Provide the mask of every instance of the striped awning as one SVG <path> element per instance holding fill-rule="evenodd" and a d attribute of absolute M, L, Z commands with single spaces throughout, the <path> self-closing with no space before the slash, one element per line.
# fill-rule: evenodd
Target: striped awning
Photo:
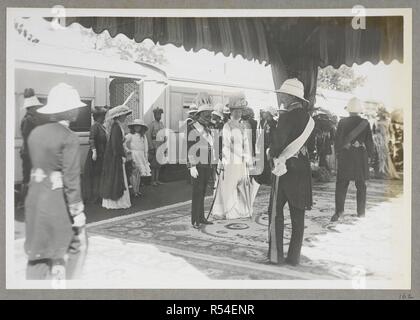
<path fill-rule="evenodd" d="M 313 104 L 315 97 L 318 67 L 332 66 L 337 68 L 344 64 L 350 66 L 355 63 L 360 64 L 369 61 L 374 64 L 382 61 L 387 64 L 396 59 L 403 63 L 403 16 L 368 16 L 366 20 L 366 29 L 355 29 L 352 25 L 353 17 L 273 17 L 269 18 L 257 17 L 222 17 L 179 18 L 145 17 L 66 17 L 66 26 L 76 22 L 87 28 L 92 28 L 94 32 L 101 33 L 107 30 L 113 37 L 121 33 L 138 42 L 148 39 L 161 45 L 170 44 L 190 50 L 196 51 L 204 49 L 217 53 L 221 52 L 226 56 L 239 55 L 248 60 L 256 60 L 261 63 L 271 64 L 274 82 L 278 88 L 285 79 L 284 70 L 286 70 L 286 77 L 296 76 L 305 84 L 305 95 Z"/>
<path fill-rule="evenodd" d="M 221 52 L 226 56 L 231 55 L 235 56 L 240 55 L 246 59 L 269 64 L 272 54 L 280 53 L 283 60 L 287 63 L 302 56 L 315 58 L 318 66 L 324 67 L 330 65 L 337 67 L 343 64 L 350 66 L 354 63 L 360 64 L 369 61 L 375 64 L 381 61 L 388 63 L 395 59 L 403 61 L 403 16 L 381 16 L 379 17 L 366 17 L 366 29 L 353 29 L 352 24 L 352 17 L 306 17 L 240 18 L 236 17 L 226 18 L 166 18 L 136 17 L 66 17 L 66 24 L 78 23 L 87 28 L 92 28 L 94 32 L 101 33 L 106 30 L 113 37 L 121 33 L 138 42 L 149 39 L 156 43 L 163 45 L 170 43 L 178 47 L 183 46 L 187 50 L 195 50 L 205 49 L 217 53 Z"/>

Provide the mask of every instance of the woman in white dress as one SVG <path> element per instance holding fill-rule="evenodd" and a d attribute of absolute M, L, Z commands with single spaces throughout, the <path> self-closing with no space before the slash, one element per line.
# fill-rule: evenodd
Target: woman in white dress
<path fill-rule="evenodd" d="M 147 139 L 145 134 L 148 128 L 144 121 L 139 119 L 136 119 L 128 125 L 130 133 L 126 135 L 125 145 L 131 157 L 133 164 L 133 171 L 131 177 L 131 182 L 135 196 L 141 196 L 140 189 L 141 177 L 151 176 L 150 164 L 148 160 L 148 144 Z"/>
<path fill-rule="evenodd" d="M 240 93 L 229 98 L 229 106 L 231 113 L 231 119 L 223 126 L 222 138 L 223 144 L 221 165 L 219 165 L 220 172 L 217 190 L 216 190 L 212 214 L 215 219 L 227 219 L 250 218 L 252 215 L 253 193 L 253 185 L 250 180 L 248 167 L 252 164 L 252 158 L 248 136 L 244 125 L 241 121 L 242 111 L 247 105 L 244 95 Z"/>

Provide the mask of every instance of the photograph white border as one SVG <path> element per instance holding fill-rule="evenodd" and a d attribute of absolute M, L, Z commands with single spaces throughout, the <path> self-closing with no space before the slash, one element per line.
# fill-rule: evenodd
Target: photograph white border
<path fill-rule="evenodd" d="M 404 17 L 404 67 L 405 73 L 404 80 L 410 89 L 409 97 L 402 97 L 404 109 L 404 211 L 399 218 L 401 224 L 397 226 L 396 232 L 402 237 L 403 249 L 399 258 L 406 263 L 407 277 L 398 282 L 370 280 L 366 281 L 366 289 L 411 289 L 411 210 L 412 152 L 411 148 L 412 136 L 412 12 L 411 8 L 391 9 L 370 9 L 366 8 L 366 16 L 389 16 L 396 15 Z M 14 183 L 15 158 L 14 151 L 15 113 L 14 84 L 15 86 L 12 35 L 14 18 L 20 16 L 30 16 L 55 17 L 52 8 L 7 8 L 6 71 L 6 289 L 12 289 L 29 288 L 18 283 L 14 276 L 14 229 L 14 188 L 10 188 Z M 269 17 L 314 16 L 355 16 L 351 9 L 256 9 L 89 9 L 85 8 L 79 9 L 65 8 L 66 16 L 97 16 L 144 17 Z M 127 284 L 122 283 L 117 286 L 108 288 L 135 289 L 228 289 L 361 289 L 354 288 L 352 280 L 218 280 L 212 280 L 204 283 L 164 283 L 160 284 L 144 282 L 144 286 L 134 288 Z M 94 285 L 87 287 L 88 282 L 68 281 L 67 288 L 83 288 L 90 289 L 101 288 Z M 32 288 L 50 288 L 43 282 L 34 281 Z"/>

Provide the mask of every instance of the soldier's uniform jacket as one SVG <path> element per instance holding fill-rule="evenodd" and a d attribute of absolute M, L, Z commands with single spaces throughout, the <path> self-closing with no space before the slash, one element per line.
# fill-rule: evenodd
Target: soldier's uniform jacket
<path fill-rule="evenodd" d="M 305 145 L 297 155 L 291 158 L 286 161 L 287 173 L 279 177 L 279 192 L 284 192 L 291 205 L 297 208 L 304 209 L 309 209 L 312 205 L 312 188 L 311 171 L 308 152 Z M 279 117 L 278 124 L 271 135 L 270 150 L 270 158 L 277 158 L 287 146 L 302 134 L 305 129 L 309 119 L 309 115 L 303 108 L 297 108 L 286 113 Z"/>
<path fill-rule="evenodd" d="M 182 123 L 180 126 L 179 132 L 179 136 L 182 142 L 181 144 L 179 162 L 183 164 L 187 164 L 187 147 L 188 149 L 187 142 L 187 129 L 189 124 L 193 121 L 194 121 L 191 117 L 187 117 Z"/>
<path fill-rule="evenodd" d="M 203 125 L 198 121 L 192 121 L 187 124 L 187 166 L 189 168 L 193 167 L 191 166 L 217 164 L 217 155 L 215 155 L 214 148 L 215 142 L 210 128 Z M 206 154 L 202 154 L 203 151 Z"/>
<path fill-rule="evenodd" d="M 25 250 L 28 255 L 29 260 L 46 259 L 58 259 L 63 257 L 67 251 L 73 237 L 71 213 L 76 206 L 78 211 L 83 209 L 80 186 L 80 168 L 79 145 L 78 137 L 67 127 L 59 123 L 50 123 L 36 127 L 31 133 L 28 140 L 28 146 L 32 164 L 31 178 L 28 195 L 25 202 L 26 234 Z"/>
<path fill-rule="evenodd" d="M 365 180 L 369 179 L 369 170 L 368 157 L 372 157 L 373 153 L 374 147 L 371 129 L 367 120 L 362 118 L 359 116 L 350 116 L 339 121 L 335 139 L 335 151 L 337 154 L 338 165 L 337 170 L 337 179 L 342 180 Z M 351 133 L 361 122 L 365 122 L 366 124 L 364 129 L 356 138 L 351 141 L 349 145 L 344 146 L 347 135 Z"/>

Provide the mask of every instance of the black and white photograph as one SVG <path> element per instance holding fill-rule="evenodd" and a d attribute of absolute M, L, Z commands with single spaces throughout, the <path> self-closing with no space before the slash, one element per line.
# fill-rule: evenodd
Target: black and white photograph
<path fill-rule="evenodd" d="M 125 9 L 76 9 L 59 5 L 48 8 L 7 8 L 6 129 L 6 288 L 14 289 L 411 289 L 411 275 L 412 9 L 371 9 L 361 6 L 344 9 Z"/>

